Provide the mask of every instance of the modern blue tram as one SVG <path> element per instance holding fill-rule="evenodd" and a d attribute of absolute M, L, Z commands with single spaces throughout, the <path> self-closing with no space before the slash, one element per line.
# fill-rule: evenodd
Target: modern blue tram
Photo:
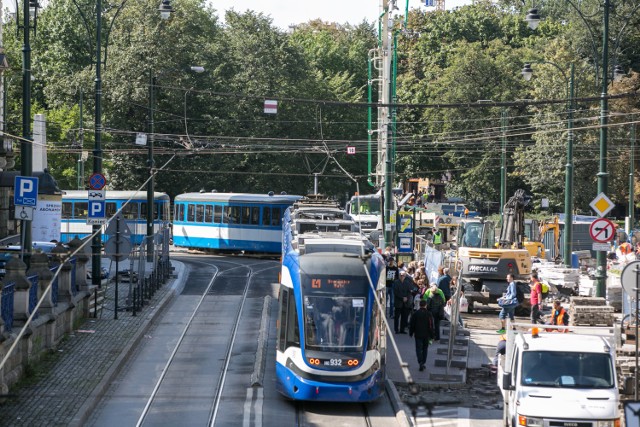
<path fill-rule="evenodd" d="M 296 400 L 346 402 L 363 402 L 375 400 L 384 393 L 386 345 L 386 335 L 383 322 L 384 313 L 376 300 L 385 302 L 385 264 L 371 243 L 359 232 L 347 231 L 342 227 L 334 227 L 343 219 L 332 219 L 325 209 L 315 219 L 309 210 L 296 219 L 296 204 L 285 213 L 284 226 L 276 358 L 276 388 L 283 396 Z M 346 220 L 346 212 L 342 211 Z"/>
<path fill-rule="evenodd" d="M 256 194 L 240 193 L 187 193 L 176 196 L 174 203 L 173 242 L 175 246 L 190 248 L 226 251 L 243 251 L 261 253 L 279 253 L 281 248 L 282 230 L 282 217 L 285 210 L 302 197 L 293 195 Z"/>
<path fill-rule="evenodd" d="M 106 193 L 105 210 L 107 219 L 113 217 L 122 207 L 122 214 L 131 231 L 131 244 L 140 245 L 146 233 L 147 203 L 147 195 L 145 191 L 108 191 Z M 92 225 L 87 225 L 88 207 L 88 190 L 65 190 L 62 197 L 61 230 L 61 242 L 71 241 L 75 237 L 83 238 L 92 234 Z M 154 192 L 154 230 L 157 231 L 163 223 L 168 223 L 170 219 L 170 198 L 166 193 Z M 105 242 L 109 237 L 103 234 L 102 238 Z"/>

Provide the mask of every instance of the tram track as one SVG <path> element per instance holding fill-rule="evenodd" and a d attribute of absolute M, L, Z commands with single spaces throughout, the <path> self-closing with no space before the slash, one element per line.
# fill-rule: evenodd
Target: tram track
<path fill-rule="evenodd" d="M 361 403 L 357 404 L 351 403 L 342 403 L 338 404 L 311 402 L 295 402 L 295 427 L 322 427 L 320 426 L 334 427 L 344 425 L 356 427 L 373 427 L 372 419 L 369 412 L 368 403 Z"/>
<path fill-rule="evenodd" d="M 228 337 L 224 349 L 220 370 L 216 379 L 211 378 L 211 384 L 216 383 L 209 399 L 209 408 L 206 422 L 206 426 L 214 426 L 218 417 L 230 363 L 239 328 L 251 286 L 257 275 L 266 270 L 276 268 L 273 262 L 247 265 L 241 262 L 219 259 L 209 261 L 190 260 L 191 263 L 214 269 L 212 276 L 205 288 L 201 293 L 186 322 L 178 339 L 171 350 L 170 354 L 135 426 L 151 425 L 155 423 L 150 419 L 157 417 L 163 410 L 163 405 L 162 388 L 167 386 L 168 390 L 164 394 L 170 393 L 171 381 L 166 380 L 171 373 L 177 357 L 181 354 L 185 357 L 192 349 L 187 347 L 187 342 L 190 338 L 190 331 L 194 329 L 199 330 L 194 325 L 204 322 L 212 317 L 211 306 L 219 300 L 220 295 L 216 295 L 217 288 L 225 288 L 225 280 L 236 273 L 244 274 L 244 285 L 238 299 L 236 308 L 225 316 L 226 325 L 231 326 L 226 330 L 217 330 L 215 334 Z M 173 374 L 174 379 L 180 375 L 180 368 L 178 363 Z M 191 338 L 191 342 L 198 339 L 196 331 L 196 336 Z M 236 283 L 231 278 L 230 283 Z M 206 403 L 203 398 L 201 403 Z"/>

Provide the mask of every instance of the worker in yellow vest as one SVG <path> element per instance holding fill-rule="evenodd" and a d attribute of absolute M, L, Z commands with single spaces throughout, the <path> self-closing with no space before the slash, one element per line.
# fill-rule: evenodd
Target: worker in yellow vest
<path fill-rule="evenodd" d="M 439 247 L 442 243 L 442 235 L 439 229 L 434 229 L 433 239 L 433 243 L 436 248 L 439 249 Z"/>

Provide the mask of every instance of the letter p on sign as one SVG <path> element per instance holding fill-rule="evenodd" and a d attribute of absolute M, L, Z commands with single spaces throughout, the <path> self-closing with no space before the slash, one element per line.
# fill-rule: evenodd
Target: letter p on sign
<path fill-rule="evenodd" d="M 101 218 L 105 217 L 104 206 L 104 201 L 90 201 L 89 204 L 89 212 L 88 217 L 91 218 Z"/>

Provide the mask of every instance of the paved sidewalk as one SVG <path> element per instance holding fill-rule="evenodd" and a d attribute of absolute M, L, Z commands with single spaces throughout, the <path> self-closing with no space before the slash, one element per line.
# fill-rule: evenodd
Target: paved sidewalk
<path fill-rule="evenodd" d="M 22 383 L 20 387 L 11 391 L 12 395 L 8 399 L 0 400 L 0 426 L 82 426 L 117 373 L 133 351 L 135 344 L 143 338 L 151 323 L 183 285 L 187 275 L 184 264 L 172 259 L 175 278 L 169 279 L 135 317 L 128 311 L 118 312 L 118 319 L 114 321 L 113 314 L 115 286 L 111 281 L 107 289 L 107 297 L 102 317 L 85 319 L 75 332 L 62 341 L 54 353 L 46 356 L 35 367 L 35 375 Z M 119 287 L 119 306 L 123 308 L 127 295 L 128 283 Z"/>

